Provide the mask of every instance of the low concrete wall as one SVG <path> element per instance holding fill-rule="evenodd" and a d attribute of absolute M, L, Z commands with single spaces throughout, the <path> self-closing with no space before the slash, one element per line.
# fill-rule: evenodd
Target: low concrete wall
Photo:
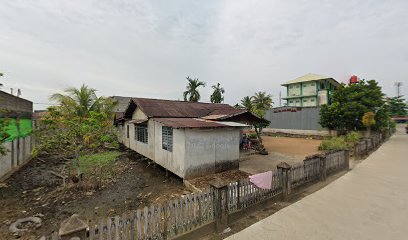
<path fill-rule="evenodd" d="M 270 128 L 266 128 L 262 130 L 265 135 L 286 135 L 291 136 L 295 135 L 304 136 L 318 136 L 322 137 L 327 136 L 336 136 L 338 132 L 334 131 L 324 130 L 309 130 L 289 129 L 282 129 Z"/>
<path fill-rule="evenodd" d="M 4 145 L 8 151 L 5 156 L 0 156 L 0 180 L 7 178 L 11 174 L 17 169 L 29 161 L 31 157 L 32 148 L 33 144 L 32 143 L 32 136 L 28 136 L 23 138 L 18 138 L 13 141 L 5 142 Z"/>

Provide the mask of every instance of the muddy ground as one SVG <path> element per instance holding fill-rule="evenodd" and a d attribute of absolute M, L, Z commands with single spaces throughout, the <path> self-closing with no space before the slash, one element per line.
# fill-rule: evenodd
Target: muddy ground
<path fill-rule="evenodd" d="M 13 175 L 4 183 L 0 184 L 0 239 L 37 239 L 43 235 L 48 235 L 53 231 L 58 230 L 60 223 L 65 219 L 77 212 L 85 220 L 95 220 L 111 216 L 119 215 L 130 210 L 134 210 L 144 206 L 163 201 L 188 193 L 184 187 L 181 179 L 169 173 L 167 178 L 165 170 L 137 154 L 125 153 L 117 159 L 114 165 L 118 173 L 114 179 L 97 190 L 81 185 L 70 183 L 66 187 L 62 187 L 62 180 L 49 172 L 49 170 L 60 170 L 63 162 L 56 159 L 46 159 L 42 161 L 34 159 Z M 37 229 L 31 229 L 19 237 L 11 235 L 8 229 L 10 224 L 18 219 L 38 215 L 43 220 L 42 226 Z"/>

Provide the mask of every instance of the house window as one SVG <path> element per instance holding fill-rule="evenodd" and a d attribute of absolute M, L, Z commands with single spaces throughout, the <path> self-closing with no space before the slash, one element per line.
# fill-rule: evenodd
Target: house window
<path fill-rule="evenodd" d="M 172 152 L 173 140 L 173 128 L 164 126 L 162 126 L 162 148 L 171 152 Z"/>
<path fill-rule="evenodd" d="M 136 134 L 135 139 L 140 142 L 147 143 L 148 143 L 148 130 L 147 126 L 143 125 L 136 125 L 135 128 L 135 132 Z"/>
<path fill-rule="evenodd" d="M 129 138 L 129 125 L 127 125 L 127 138 Z"/>
<path fill-rule="evenodd" d="M 299 85 L 297 85 L 296 88 L 299 88 Z"/>
<path fill-rule="evenodd" d="M 289 86 L 290 89 L 293 89 L 293 86 Z"/>
<path fill-rule="evenodd" d="M 303 102 L 307 102 L 307 99 L 304 99 Z"/>
<path fill-rule="evenodd" d="M 311 99 L 311 102 L 315 102 L 315 99 Z"/>
<path fill-rule="evenodd" d="M 290 101 L 289 102 L 289 103 L 293 103 L 293 100 L 292 100 Z"/>

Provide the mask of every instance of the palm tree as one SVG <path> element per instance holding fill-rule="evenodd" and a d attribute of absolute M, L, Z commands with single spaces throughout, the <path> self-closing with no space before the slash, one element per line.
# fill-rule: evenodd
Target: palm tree
<path fill-rule="evenodd" d="M 271 95 L 264 92 L 260 91 L 256 93 L 255 94 L 253 97 L 253 104 L 256 109 L 265 111 L 270 109 L 271 108 L 273 103 L 272 101 L 272 97 Z"/>
<path fill-rule="evenodd" d="M 198 90 L 199 87 L 201 86 L 205 87 L 205 82 L 202 82 L 197 79 L 191 79 L 189 76 L 185 79 L 187 79 L 188 83 L 186 87 L 186 92 L 185 90 L 183 94 L 184 100 L 185 101 L 198 102 L 200 99 L 200 94 Z"/>
<path fill-rule="evenodd" d="M 220 103 L 224 101 L 224 99 L 223 95 L 225 92 L 224 88 L 220 87 L 220 83 L 217 83 L 217 85 L 213 85 L 212 88 L 214 89 L 213 93 L 210 97 L 210 101 L 213 103 Z"/>
<path fill-rule="evenodd" d="M 253 103 L 252 98 L 254 97 L 246 96 L 241 100 L 241 104 L 246 110 L 251 111 L 252 111 L 254 106 L 253 107 Z"/>
<path fill-rule="evenodd" d="M 56 93 L 50 96 L 50 100 L 55 101 L 59 104 L 64 114 L 66 114 L 80 117 L 81 118 L 88 117 L 90 111 L 103 112 L 109 115 L 112 114 L 115 104 L 116 104 L 112 98 L 98 97 L 96 95 L 96 90 L 87 86 L 83 84 L 79 89 L 71 87 L 64 90 L 65 94 Z"/>

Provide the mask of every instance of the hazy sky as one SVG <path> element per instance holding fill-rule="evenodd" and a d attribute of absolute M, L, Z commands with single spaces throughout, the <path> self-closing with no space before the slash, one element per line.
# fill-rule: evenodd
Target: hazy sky
<path fill-rule="evenodd" d="M 218 82 L 226 89 L 225 103 L 235 104 L 243 97 L 260 90 L 270 92 L 274 97 L 275 105 L 279 104 L 278 98 L 282 83 L 308 73 L 316 73 L 331 76 L 344 83 L 353 73 L 362 78 L 378 80 L 386 93 L 392 96 L 396 94 L 394 82 L 404 82 L 402 92 L 408 96 L 408 0 L 346 0 L 342 1 L 326 0 L 308 0 L 290 1 L 286 0 L 252 1 L 233 0 L 229 1 L 215 0 L 196 1 L 166 0 L 130 0 L 126 1 L 102 0 L 37 1 L 0 0 L 0 71 L 6 75 L 0 81 L 5 85 L 2 90 L 9 91 L 10 87 L 22 89 L 23 97 L 38 103 L 48 103 L 49 95 L 70 86 L 78 87 L 83 83 L 97 89 L 100 95 L 116 95 L 176 99 L 181 99 L 186 83 L 185 76 L 191 76 L 206 82 L 208 86 L 202 90 L 202 101 L 209 101 L 212 85 Z M 35 104 L 35 109 L 44 109 L 46 105 Z"/>

